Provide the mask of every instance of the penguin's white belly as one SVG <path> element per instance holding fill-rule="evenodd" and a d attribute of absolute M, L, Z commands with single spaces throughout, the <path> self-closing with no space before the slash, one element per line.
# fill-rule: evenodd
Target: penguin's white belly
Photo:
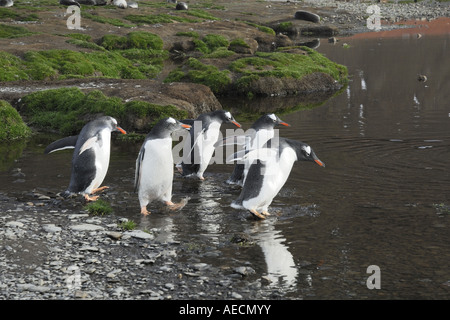
<path fill-rule="evenodd" d="M 212 122 L 209 126 L 208 131 L 204 132 L 200 147 L 200 164 L 199 169 L 198 176 L 202 176 L 204 172 L 210 163 L 213 154 L 215 149 L 214 145 L 218 140 L 220 132 L 220 128 L 221 124 L 217 122 Z"/>
<path fill-rule="evenodd" d="M 274 198 L 285 184 L 291 172 L 293 164 L 297 160 L 296 153 L 291 149 L 285 149 L 282 153 L 280 159 L 274 158 L 266 162 L 265 170 L 261 173 L 265 175 L 259 193 L 256 197 L 242 201 L 244 207 L 248 209 L 267 210 L 267 208 L 272 202 Z"/>
<path fill-rule="evenodd" d="M 103 129 L 100 133 L 101 138 L 97 140 L 92 144 L 92 148 L 94 152 L 95 156 L 95 165 L 96 171 L 94 179 L 86 190 L 86 193 L 90 194 L 94 190 L 100 187 L 106 176 L 108 170 L 110 158 L 111 138 L 111 132 L 107 129 Z"/>
<path fill-rule="evenodd" d="M 148 140 L 145 145 L 145 154 L 141 164 L 138 196 L 143 201 L 150 201 L 155 200 L 170 201 L 172 192 L 173 170 L 173 157 L 171 148 L 172 144 L 172 138 L 168 138 L 166 139 L 160 139 Z"/>

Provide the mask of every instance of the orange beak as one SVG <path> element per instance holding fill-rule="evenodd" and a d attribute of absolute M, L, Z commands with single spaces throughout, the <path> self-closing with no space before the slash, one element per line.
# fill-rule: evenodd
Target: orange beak
<path fill-rule="evenodd" d="M 286 126 L 290 126 L 288 123 L 284 122 L 280 122 L 281 125 Z"/>
<path fill-rule="evenodd" d="M 127 134 L 125 130 L 120 127 L 117 127 L 117 131 L 118 130 L 123 134 Z"/>
<path fill-rule="evenodd" d="M 231 122 L 239 128 L 242 126 L 238 123 L 239 122 L 234 121 Z"/>
<path fill-rule="evenodd" d="M 187 129 L 190 128 L 191 128 L 191 126 L 186 124 L 181 124 L 182 127 Z"/>
<path fill-rule="evenodd" d="M 321 161 L 318 159 L 313 160 L 319 165 L 323 167 L 325 167 L 325 164 Z"/>

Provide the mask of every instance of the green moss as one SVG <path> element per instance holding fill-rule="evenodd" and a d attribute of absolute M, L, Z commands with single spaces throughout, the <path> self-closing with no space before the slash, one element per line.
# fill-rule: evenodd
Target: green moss
<path fill-rule="evenodd" d="M 154 15 L 128 15 L 124 17 L 126 19 L 130 21 L 139 25 L 142 24 L 151 24 L 149 25 L 165 23 L 181 22 L 185 22 L 190 23 L 199 22 L 199 20 L 197 19 L 191 19 L 183 17 L 179 17 L 174 15 L 164 14 L 158 14 Z"/>
<path fill-rule="evenodd" d="M 227 48 L 229 44 L 229 41 L 223 36 L 215 34 L 208 34 L 200 40 L 201 39 L 194 38 L 193 41 L 195 45 L 196 50 L 201 52 L 205 54 L 209 54 L 222 47 Z"/>
<path fill-rule="evenodd" d="M 102 114 L 114 116 L 125 128 L 132 118 L 144 119 L 148 125 L 144 130 L 146 131 L 152 127 L 154 123 L 165 117 L 184 118 L 187 116 L 187 112 L 171 105 L 165 106 L 157 105 L 142 101 L 132 101 L 125 103 L 118 97 L 108 97 L 98 90 L 93 90 L 86 94 L 77 88 L 60 88 L 35 92 L 27 95 L 22 98 L 20 105 L 20 109 L 33 125 L 43 130 L 53 131 L 57 131 L 65 135 L 69 135 L 78 133 L 85 123 L 85 119 L 92 115 Z"/>
<path fill-rule="evenodd" d="M 13 55 L 6 52 L 0 52 L 0 66 L 1 70 L 0 75 L 0 81 L 6 81 L 25 80 L 29 78 L 21 59 Z"/>
<path fill-rule="evenodd" d="M 35 14 L 34 13 L 26 15 L 23 15 L 17 12 L 16 12 L 9 8 L 0 8 L 0 20 L 4 20 L 9 19 L 7 20 L 22 21 L 35 21 L 39 20 L 39 17 Z"/>
<path fill-rule="evenodd" d="M 256 28 L 261 31 L 265 33 L 267 33 L 271 35 L 275 35 L 276 34 L 274 30 L 273 29 L 269 27 L 263 26 L 250 22 L 245 21 L 245 23 Z"/>
<path fill-rule="evenodd" d="M 163 50 L 163 42 L 161 38 L 157 35 L 147 32 L 131 32 L 126 36 L 110 35 L 105 35 L 101 40 L 99 44 L 108 50 L 138 49 L 142 49 Z"/>
<path fill-rule="evenodd" d="M 242 58 L 235 61 L 230 64 L 229 69 L 241 75 L 241 77 L 236 84 L 242 89 L 258 77 L 291 77 L 299 79 L 309 74 L 317 72 L 322 72 L 331 75 L 334 79 L 342 84 L 346 83 L 347 75 L 347 68 L 331 61 L 324 56 L 311 49 L 306 47 L 301 47 L 308 54 L 304 55 L 281 52 L 266 53 L 258 52 L 255 57 Z"/>
<path fill-rule="evenodd" d="M 118 226 L 124 230 L 132 230 L 136 228 L 136 224 L 135 222 L 131 220 L 128 220 L 123 222 Z"/>
<path fill-rule="evenodd" d="M 0 100 L 0 142 L 23 139 L 30 137 L 31 133 L 30 129 L 24 122 L 20 115 L 15 108 L 14 108 L 7 102 L 3 100 Z"/>
<path fill-rule="evenodd" d="M 12 26 L 1 24 L 0 25 L 0 38 L 13 38 L 27 36 L 34 34 L 24 27 L 20 26 Z"/>
<path fill-rule="evenodd" d="M 203 84 L 209 86 L 212 91 L 217 94 L 223 93 L 231 83 L 230 72 L 227 70 L 220 71 L 216 66 L 204 64 L 198 60 L 194 58 L 189 58 L 187 62 L 184 67 L 171 72 L 164 82 L 184 81 Z"/>
<path fill-rule="evenodd" d="M 189 31 L 185 32 L 178 32 L 177 31 L 176 36 L 184 36 L 188 37 L 199 38 L 199 36 L 198 32 L 192 31 Z"/>
<path fill-rule="evenodd" d="M 203 10 L 199 9 L 191 9 L 186 12 L 189 15 L 194 16 L 201 19 L 208 20 L 221 20 L 218 18 L 213 16 L 209 13 Z"/>
<path fill-rule="evenodd" d="M 153 104 L 143 101 L 128 101 L 124 107 L 126 114 L 131 114 L 141 119 L 151 119 L 148 121 L 146 121 L 147 125 L 143 130 L 148 131 L 160 120 L 168 117 L 172 117 L 176 119 L 181 119 L 187 117 L 187 111 L 178 109 L 178 108 L 172 105 L 167 105 L 163 106 L 161 105 Z"/>
<path fill-rule="evenodd" d="M 289 21 L 290 22 L 281 22 L 279 25 L 278 31 L 279 30 L 281 32 L 285 32 L 289 31 L 289 30 L 293 25 L 293 23 Z"/>
<path fill-rule="evenodd" d="M 248 48 L 250 47 L 243 39 L 239 38 L 232 40 L 229 45 L 230 49 L 232 47 L 238 46 Z"/>
<path fill-rule="evenodd" d="M 134 25 L 125 23 L 121 20 L 116 18 L 110 18 L 93 14 L 90 13 L 85 11 L 81 11 L 81 17 L 84 18 L 90 19 L 97 22 L 106 24 L 110 24 L 119 27 L 131 28 L 136 26 Z"/>
<path fill-rule="evenodd" d="M 202 39 L 209 49 L 209 53 L 210 53 L 216 50 L 217 48 L 222 47 L 228 47 L 229 43 L 229 42 L 224 36 L 215 34 L 208 34 Z"/>
<path fill-rule="evenodd" d="M 203 58 L 226 58 L 231 56 L 235 54 L 235 52 L 227 49 L 228 48 L 223 47 L 219 47 L 221 48 L 218 48 L 213 52 L 212 53 L 203 55 Z"/>
<path fill-rule="evenodd" d="M 95 215 L 99 215 L 101 216 L 110 214 L 112 212 L 112 208 L 109 204 L 104 201 L 100 199 L 98 200 L 90 203 L 85 206 L 85 210 L 87 210 L 90 214 Z"/>

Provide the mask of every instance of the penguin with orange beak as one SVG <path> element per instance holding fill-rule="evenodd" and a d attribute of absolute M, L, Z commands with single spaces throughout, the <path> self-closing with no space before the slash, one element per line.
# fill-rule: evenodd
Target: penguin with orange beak
<path fill-rule="evenodd" d="M 291 172 L 294 163 L 300 161 L 313 162 L 322 167 L 326 166 L 316 155 L 312 148 L 307 144 L 303 142 L 279 137 L 269 140 L 263 148 L 251 150 L 250 152 L 242 151 L 235 153 L 228 161 L 242 160 L 250 162 L 249 169 L 241 192 L 237 199 L 231 203 L 231 207 L 238 209 L 246 209 L 257 218 L 264 219 L 269 215 L 268 208 L 286 182 Z"/>
<path fill-rule="evenodd" d="M 119 127 L 116 119 L 109 116 L 104 116 L 87 123 L 81 130 L 79 135 L 60 139 L 52 143 L 45 149 L 44 153 L 50 153 L 64 149 L 75 148 L 72 159 L 72 166 L 71 177 L 68 189 L 63 194 L 64 198 L 74 194 L 82 194 L 86 201 L 94 201 L 98 199 L 98 196 L 90 196 L 109 187 L 100 187 L 107 173 L 110 159 L 111 139 L 111 132 L 116 131 L 126 134 L 125 130 Z"/>
<path fill-rule="evenodd" d="M 190 135 L 185 141 L 185 147 L 183 150 L 183 157 L 181 163 L 177 164 L 177 167 L 180 173 L 185 177 L 192 176 L 197 177 L 201 180 L 205 180 L 203 175 L 210 162 L 216 147 L 220 134 L 220 128 L 223 123 L 231 123 L 240 129 L 241 126 L 234 118 L 229 111 L 223 110 L 217 110 L 212 112 L 202 114 L 195 120 L 191 119 L 181 120 L 181 122 L 191 125 Z"/>
<path fill-rule="evenodd" d="M 172 133 L 179 130 L 188 129 L 192 126 L 180 122 L 171 117 L 161 120 L 155 125 L 147 136 L 141 148 L 136 162 L 135 181 L 135 190 L 138 194 L 139 201 L 142 215 L 147 215 L 151 213 L 147 210 L 147 205 L 154 200 L 159 200 L 165 203 L 172 210 L 180 209 L 185 203 L 181 202 L 176 204 L 171 201 L 174 170 L 174 163 L 172 151 Z"/>

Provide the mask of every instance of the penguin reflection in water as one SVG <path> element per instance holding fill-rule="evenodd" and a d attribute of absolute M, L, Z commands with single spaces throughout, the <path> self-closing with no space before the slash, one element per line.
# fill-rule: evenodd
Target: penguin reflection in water
<path fill-rule="evenodd" d="M 288 178 L 292 169 L 294 162 L 299 161 L 312 161 L 325 168 L 325 165 L 316 155 L 310 146 L 302 142 L 284 138 L 275 138 L 268 141 L 265 148 L 255 149 L 249 152 L 244 151 L 238 152 L 231 157 L 231 161 L 238 160 L 242 160 L 251 162 L 243 187 L 239 196 L 231 205 L 234 209 L 247 209 L 255 216 L 261 219 L 265 219 L 269 215 L 268 208 L 274 198 L 284 185 Z"/>
<path fill-rule="evenodd" d="M 118 126 L 116 119 L 108 116 L 104 116 L 92 121 L 86 124 L 82 129 L 79 135 L 60 139 L 52 143 L 45 149 L 44 153 L 49 153 L 65 149 L 75 148 L 72 159 L 72 169 L 70 183 L 68 188 L 63 194 L 64 198 L 76 193 L 83 194 L 86 201 L 94 201 L 98 199 L 98 196 L 90 196 L 109 187 L 100 187 L 107 173 L 110 159 L 111 139 L 111 131 L 118 131 L 125 135 L 126 131 Z"/>
<path fill-rule="evenodd" d="M 138 196 L 140 204 L 141 212 L 144 216 L 151 213 L 147 210 L 147 205 L 154 200 L 161 200 L 173 210 L 181 208 L 185 203 L 181 202 L 175 205 L 171 200 L 174 169 L 174 164 L 172 150 L 172 139 L 171 134 L 184 128 L 189 129 L 191 126 L 180 122 L 170 117 L 161 120 L 155 125 L 147 136 L 141 148 L 136 162 L 135 183 L 135 192 L 138 192 Z"/>

